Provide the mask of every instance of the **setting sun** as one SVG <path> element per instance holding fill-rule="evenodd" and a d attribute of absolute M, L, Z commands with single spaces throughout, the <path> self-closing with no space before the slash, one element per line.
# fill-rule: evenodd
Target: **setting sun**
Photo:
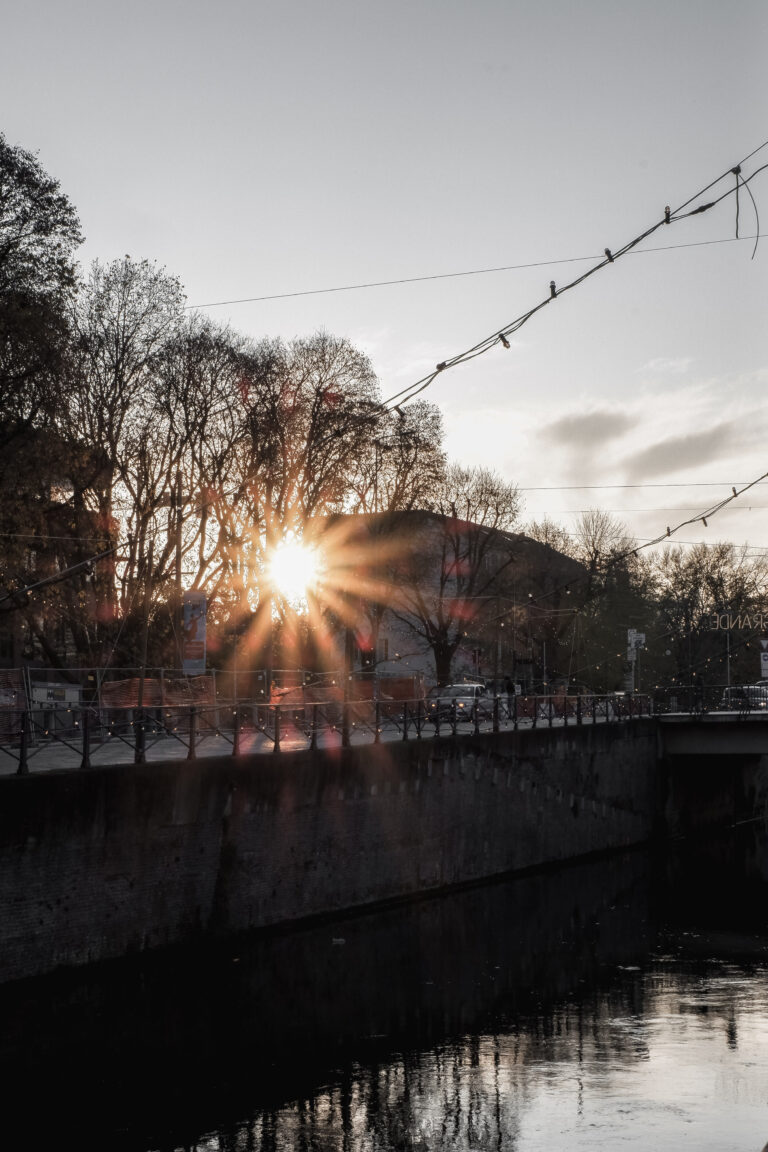
<path fill-rule="evenodd" d="M 296 537 L 289 535 L 276 546 L 269 564 L 268 573 L 274 590 L 286 600 L 293 603 L 305 600 L 307 591 L 320 577 L 322 566 L 316 549 L 305 545 Z"/>

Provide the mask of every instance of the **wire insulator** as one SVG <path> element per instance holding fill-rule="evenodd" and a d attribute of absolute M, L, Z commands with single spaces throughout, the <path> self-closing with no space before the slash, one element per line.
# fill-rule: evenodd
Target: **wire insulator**
<path fill-rule="evenodd" d="M 669 206 L 667 205 L 664 210 L 664 223 L 669 225 L 670 221 L 670 216 L 671 210 Z"/>
<path fill-rule="evenodd" d="M 436 365 L 436 370 L 439 372 L 445 370 L 447 366 L 447 362 L 441 362 Z"/>
<path fill-rule="evenodd" d="M 554 279 L 550 283 L 550 297 L 555 299 L 557 293 L 556 285 Z"/>
<path fill-rule="evenodd" d="M 614 263 L 614 258 L 609 248 L 604 248 L 604 252 L 609 262 Z"/>
<path fill-rule="evenodd" d="M 510 348 L 510 344 L 506 337 L 503 333 L 499 333 L 499 339 L 502 344 L 504 348 L 508 350 Z"/>

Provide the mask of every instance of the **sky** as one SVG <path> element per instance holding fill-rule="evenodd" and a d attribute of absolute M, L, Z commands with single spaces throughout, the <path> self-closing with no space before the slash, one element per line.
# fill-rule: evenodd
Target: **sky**
<path fill-rule="evenodd" d="M 0 82 L 0 127 L 9 142 L 34 151 L 78 209 L 86 238 L 80 260 L 147 257 L 181 278 L 191 305 L 526 264 L 537 267 L 205 308 L 210 315 L 255 338 L 303 336 L 322 329 L 347 337 L 370 354 L 386 398 L 548 297 L 550 279 L 564 285 L 610 248 L 616 250 L 768 140 L 765 64 L 768 7 L 763 0 L 581 0 L 396 0 L 252 1 L 28 0 L 5 13 Z M 462 464 L 490 466 L 524 491 L 526 519 L 554 518 L 572 531 L 580 510 L 598 506 L 615 514 L 639 540 L 654 537 L 768 471 L 768 325 L 768 241 L 735 240 L 735 204 L 732 196 L 712 211 L 659 230 L 641 251 L 615 263 L 538 313 L 510 343 L 443 375 L 422 395 L 443 410 L 448 454 Z M 768 549 L 768 483 L 762 483 L 712 519 L 678 532 L 681 541 L 726 539 Z M 759 209 L 768 220 L 768 170 L 750 185 Z M 742 192 L 739 232 L 755 236 L 755 211 Z M 745 176 L 768 159 L 768 147 L 745 166 Z"/>

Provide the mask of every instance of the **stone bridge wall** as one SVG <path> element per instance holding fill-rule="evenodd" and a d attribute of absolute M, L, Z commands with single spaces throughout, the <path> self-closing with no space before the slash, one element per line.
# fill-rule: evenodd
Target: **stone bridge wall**
<path fill-rule="evenodd" d="M 650 836 L 659 807 L 655 725 L 649 722 L 485 735 L 355 748 L 334 752 L 201 760 L 0 778 L 0 981 L 150 949 L 349 909 L 642 841 Z"/>

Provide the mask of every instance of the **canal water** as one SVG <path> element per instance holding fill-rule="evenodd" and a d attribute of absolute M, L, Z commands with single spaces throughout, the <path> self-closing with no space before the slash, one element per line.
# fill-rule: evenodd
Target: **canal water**
<path fill-rule="evenodd" d="M 3 1086 L 1 1146 L 5 1149 L 238 1152 L 470 1152 L 591 1152 L 612 1150 L 759 1152 L 768 1138 L 768 838 L 764 823 L 750 823 L 705 840 L 676 842 L 663 852 L 640 850 L 476 887 L 396 908 L 257 937 L 198 953 L 183 952 L 0 988 L 0 1081 Z"/>

